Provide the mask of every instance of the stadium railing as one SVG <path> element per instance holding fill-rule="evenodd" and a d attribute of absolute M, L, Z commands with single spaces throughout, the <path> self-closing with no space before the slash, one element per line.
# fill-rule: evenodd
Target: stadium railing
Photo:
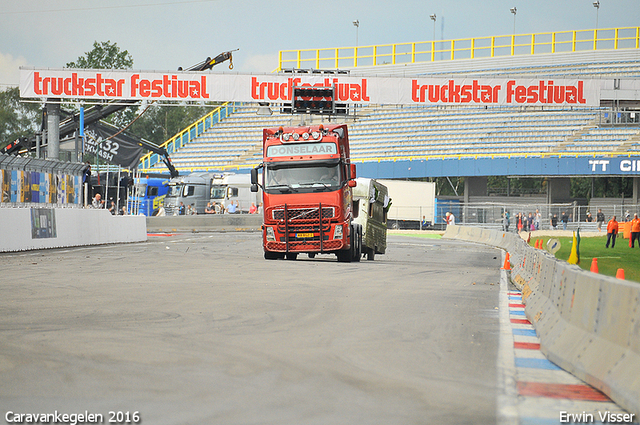
<path fill-rule="evenodd" d="M 550 53 L 604 50 L 636 49 L 640 48 L 640 27 L 623 27 L 619 28 L 596 29 L 509 35 L 419 42 L 317 49 L 285 50 L 279 52 L 279 65 L 277 70 L 292 68 L 310 68 L 321 69 L 356 68 L 360 66 L 371 66 L 403 64 L 444 60 L 469 59 L 521 55 L 530 55 Z"/>

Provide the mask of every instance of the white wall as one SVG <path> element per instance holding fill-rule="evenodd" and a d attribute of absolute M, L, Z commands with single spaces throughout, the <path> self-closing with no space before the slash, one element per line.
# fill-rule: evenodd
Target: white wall
<path fill-rule="evenodd" d="M 56 231 L 56 237 L 50 238 L 32 238 L 31 208 L 0 208 L 0 252 L 5 252 L 88 245 L 147 241 L 145 216 L 113 216 L 106 210 L 71 208 L 54 208 Z"/>

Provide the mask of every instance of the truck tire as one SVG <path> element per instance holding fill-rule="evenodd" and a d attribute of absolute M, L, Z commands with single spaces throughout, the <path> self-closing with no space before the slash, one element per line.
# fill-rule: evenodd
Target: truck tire
<path fill-rule="evenodd" d="M 295 260 L 297 259 L 298 253 L 287 253 L 285 256 L 286 259 L 289 260 Z"/>
<path fill-rule="evenodd" d="M 264 254 L 264 258 L 268 260 L 275 260 L 279 258 L 283 258 L 282 254 L 280 253 L 268 251 L 265 251 Z"/>
<path fill-rule="evenodd" d="M 368 261 L 373 261 L 375 257 L 375 248 L 368 248 L 368 246 L 365 250 L 365 251 L 367 258 Z"/>
<path fill-rule="evenodd" d="M 351 262 L 352 258 L 352 250 L 350 249 L 346 249 L 344 250 L 336 251 L 336 254 L 338 262 Z"/>
<path fill-rule="evenodd" d="M 353 224 L 352 231 L 352 261 L 359 262 L 362 256 L 362 226 L 359 224 Z"/>

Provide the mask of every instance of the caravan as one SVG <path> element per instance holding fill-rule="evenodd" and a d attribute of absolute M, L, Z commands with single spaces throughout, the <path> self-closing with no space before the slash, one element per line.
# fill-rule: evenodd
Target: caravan
<path fill-rule="evenodd" d="M 357 185 L 353 190 L 353 200 L 356 217 L 354 221 L 362 226 L 362 253 L 366 255 L 368 260 L 374 260 L 375 254 L 384 254 L 386 250 L 387 226 L 387 216 L 391 201 L 388 195 L 387 187 L 375 180 L 367 178 L 356 178 Z"/>

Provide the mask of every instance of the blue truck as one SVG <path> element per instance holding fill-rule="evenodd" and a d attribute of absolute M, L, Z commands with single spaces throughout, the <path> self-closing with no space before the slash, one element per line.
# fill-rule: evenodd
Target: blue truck
<path fill-rule="evenodd" d="M 152 216 L 156 214 L 158 209 L 163 205 L 164 199 L 169 190 L 169 178 L 149 177 L 135 178 L 132 193 L 128 200 L 127 208 L 130 214 L 142 214 L 146 216 Z"/>

